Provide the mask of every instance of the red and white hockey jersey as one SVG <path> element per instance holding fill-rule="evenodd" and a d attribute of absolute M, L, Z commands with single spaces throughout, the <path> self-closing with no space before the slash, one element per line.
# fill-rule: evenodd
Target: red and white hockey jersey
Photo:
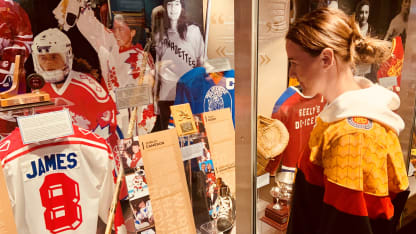
<path fill-rule="evenodd" d="M 137 86 L 139 77 L 141 72 L 141 67 L 143 59 L 143 51 L 140 45 L 138 44 L 125 50 L 121 50 L 112 31 L 102 25 L 94 15 L 91 9 L 87 8 L 80 14 L 77 24 L 78 29 L 94 48 L 98 54 L 102 74 L 105 85 L 113 99 L 115 100 L 114 91 L 117 88 L 122 88 L 130 86 Z M 138 131 L 142 134 L 149 133 L 153 127 L 156 117 L 154 113 L 154 109 L 152 104 L 140 107 L 137 114 L 138 118 Z M 118 121 L 118 125 L 124 134 L 127 133 L 129 118 L 128 110 L 121 110 L 117 117 Z M 145 74 L 154 74 L 154 63 L 150 53 L 147 58 L 146 65 Z M 150 84 L 154 82 L 147 79 L 146 75 L 143 84 Z M 149 99 L 153 101 L 152 95 L 149 91 Z"/>
<path fill-rule="evenodd" d="M 290 135 L 288 146 L 280 156 L 276 157 L 270 161 L 266 168 L 267 171 L 273 174 L 276 172 L 281 161 L 283 166 L 295 169 L 298 159 L 304 150 L 308 149 L 308 144 L 310 133 L 314 127 L 316 118 L 321 111 L 326 103 L 321 95 L 316 95 L 313 97 L 303 95 L 300 90 L 295 87 L 291 86 L 280 96 L 275 105 L 272 113 L 272 117 L 283 122 L 287 128 Z"/>
<path fill-rule="evenodd" d="M 11 87 L 14 68 L 15 56 L 20 54 L 25 62 L 31 51 L 30 47 L 33 39 L 29 18 L 27 14 L 19 4 L 11 0 L 0 0 L 0 92 L 6 91 Z M 19 87 L 19 91 L 22 93 L 26 87 Z M 21 83 L 24 85 L 24 79 Z"/>
<path fill-rule="evenodd" d="M 106 223 L 114 188 L 114 182 L 112 173 L 114 164 L 111 150 L 105 140 L 90 131 L 74 126 L 74 135 L 32 144 L 23 144 L 20 132 L 18 127 L 0 143 L 0 158 L 4 173 L 18 231 L 23 234 L 77 233 L 81 234 L 90 233 L 96 233 L 98 216 Z"/>
<path fill-rule="evenodd" d="M 404 50 L 402 40 L 400 36 L 398 36 L 392 40 L 392 51 L 391 55 L 388 60 L 382 63 L 379 68 L 377 72 L 377 79 L 380 84 L 386 88 L 390 88 L 399 95 L 401 82 L 401 76 L 403 64 L 404 56 Z M 395 82 L 386 85 L 382 80 L 390 79 L 393 78 Z"/>
<path fill-rule="evenodd" d="M 71 71 L 68 76 L 62 87 L 57 88 L 55 84 L 47 83 L 41 90 L 50 94 L 51 98 L 56 98 L 61 97 L 73 103 L 74 104 L 67 107 L 71 115 L 73 123 L 78 126 L 92 131 L 107 140 L 113 148 L 117 144 L 116 125 L 116 109 L 115 104 L 106 91 L 95 79 L 86 74 L 74 71 Z"/>

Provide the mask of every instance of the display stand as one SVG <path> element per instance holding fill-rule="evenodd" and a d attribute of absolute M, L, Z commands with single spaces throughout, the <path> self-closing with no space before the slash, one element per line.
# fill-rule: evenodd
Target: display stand
<path fill-rule="evenodd" d="M 12 87 L 6 91 L 0 93 L 0 111 L 5 111 L 13 109 L 25 108 L 26 106 L 30 106 L 49 105 L 53 103 L 50 102 L 50 96 L 46 93 L 38 90 L 46 83 L 40 75 L 32 75 L 28 77 L 28 83 L 30 87 L 33 91 L 32 93 L 18 94 L 19 80 L 23 73 L 21 72 L 22 68 L 22 63 L 20 55 L 16 55 L 15 60 L 15 65 L 13 75 Z"/>
<path fill-rule="evenodd" d="M 265 211 L 265 216 L 262 217 L 261 220 L 262 221 L 277 229 L 281 231 L 283 231 L 287 229 L 288 220 L 289 206 L 283 206 L 281 210 L 277 210 L 273 208 L 273 204 L 268 204 Z"/>

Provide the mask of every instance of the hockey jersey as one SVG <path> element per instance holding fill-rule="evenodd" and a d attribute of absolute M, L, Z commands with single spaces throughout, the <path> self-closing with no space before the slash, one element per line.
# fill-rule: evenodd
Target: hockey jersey
<path fill-rule="evenodd" d="M 92 131 L 101 136 L 109 142 L 112 147 L 116 146 L 117 142 L 116 127 L 116 109 L 115 104 L 102 86 L 90 76 L 76 71 L 71 71 L 64 82 L 62 87 L 57 88 L 55 84 L 47 83 L 45 85 L 41 90 L 50 94 L 51 98 L 63 98 L 73 103 L 73 104 L 64 108 L 68 108 L 72 118 L 73 123 L 78 126 Z"/>
<path fill-rule="evenodd" d="M 77 24 L 78 29 L 94 48 L 98 54 L 104 85 L 109 92 L 110 96 L 116 101 L 115 96 L 115 89 L 138 85 L 138 79 L 140 75 L 143 58 L 143 51 L 139 43 L 136 45 L 124 50 L 120 49 L 113 33 L 99 22 L 91 9 L 87 8 L 80 14 Z M 138 107 L 138 129 L 139 135 L 150 132 L 156 120 L 153 104 Z M 129 111 L 125 109 L 119 111 L 117 118 L 118 125 L 121 130 L 120 137 L 127 134 L 129 119 Z M 154 63 L 150 53 L 147 58 L 146 65 L 145 74 L 154 76 Z M 144 76 L 143 84 L 152 84 L 154 80 L 147 80 L 148 76 Z M 149 92 L 149 98 L 152 102 L 153 98 L 151 92 Z"/>
<path fill-rule="evenodd" d="M 17 2 L 10 0 L 0 0 L 0 92 L 6 91 L 12 87 L 12 82 L 14 69 L 15 55 L 22 55 L 22 61 L 26 61 L 31 51 L 30 47 L 33 39 L 29 18 L 26 12 L 20 6 Z M 19 93 L 25 93 L 25 80 L 21 80 L 19 87 Z"/>
<path fill-rule="evenodd" d="M 322 110 L 326 102 L 320 94 L 318 94 L 312 97 L 303 95 L 301 91 L 297 87 L 291 86 L 281 95 L 275 104 L 272 114 L 272 118 L 280 120 L 286 127 L 290 135 L 289 142 L 285 150 L 281 154 L 270 160 L 265 170 L 273 174 L 274 174 L 278 168 L 281 161 L 283 166 L 295 169 L 298 158 L 307 147 L 308 149 L 308 144 L 310 133 L 314 127 L 316 118 Z"/>
<path fill-rule="evenodd" d="M 112 172 L 114 163 L 111 150 L 104 139 L 90 131 L 74 126 L 74 134 L 69 136 L 45 141 L 38 143 L 24 144 L 18 127 L 0 143 L 0 160 L 3 167 L 10 199 L 12 204 L 16 224 L 19 233 L 31 234 L 86 233 L 96 233 L 98 217 L 106 223 L 114 188 Z"/>
<path fill-rule="evenodd" d="M 204 67 L 196 67 L 182 76 L 178 82 L 176 90 L 177 90 L 174 105 L 186 103 L 190 103 L 191 108 L 193 115 L 225 108 L 230 108 L 234 122 L 235 105 L 234 96 L 234 85 L 235 83 L 234 70 L 226 71 L 222 73 L 215 73 L 209 74 Z"/>
<path fill-rule="evenodd" d="M 392 53 L 389 59 L 380 65 L 380 67 L 377 73 L 377 78 L 380 84 L 388 88 L 393 88 L 391 89 L 399 95 L 401 80 L 401 76 L 403 64 L 404 56 L 404 50 L 402 40 L 400 36 L 398 36 L 392 40 Z M 383 79 L 386 79 L 393 78 L 395 82 L 392 84 L 383 84 Z"/>
<path fill-rule="evenodd" d="M 198 66 L 202 65 L 205 57 L 204 44 L 203 38 L 199 27 L 195 25 L 188 25 L 185 40 L 181 39 L 178 32 L 170 29 L 167 32 L 168 36 L 161 41 L 161 48 L 156 48 L 163 52 L 157 51 L 157 53 L 160 57 L 156 61 L 161 61 L 159 73 L 160 81 L 160 89 L 159 98 L 163 101 L 171 101 L 175 99 L 177 82 L 186 72 Z"/>

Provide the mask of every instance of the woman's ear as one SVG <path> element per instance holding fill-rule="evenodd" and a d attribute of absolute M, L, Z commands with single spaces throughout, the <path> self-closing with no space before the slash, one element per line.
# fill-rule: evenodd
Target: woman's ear
<path fill-rule="evenodd" d="M 335 64 L 335 55 L 333 49 L 329 48 L 324 48 L 326 49 L 323 49 L 320 55 L 323 67 L 325 68 L 329 68 L 330 67 L 334 64 Z"/>

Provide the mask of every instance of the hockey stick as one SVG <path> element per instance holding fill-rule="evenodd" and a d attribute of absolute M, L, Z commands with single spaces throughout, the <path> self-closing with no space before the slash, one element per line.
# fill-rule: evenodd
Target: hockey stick
<path fill-rule="evenodd" d="M 109 214 L 106 227 L 105 234 L 111 234 L 112 228 L 114 222 L 115 214 L 118 202 L 119 202 L 119 196 L 124 176 L 124 170 L 121 160 L 120 162 L 120 167 L 119 165 L 118 175 L 116 183 L 115 191 L 114 192 Z"/>
<path fill-rule="evenodd" d="M 108 216 L 106 229 L 104 234 L 111 234 L 112 228 L 114 222 L 117 205 L 119 201 L 119 196 L 124 176 L 125 176 L 123 164 L 120 159 L 120 163 L 116 185 L 109 214 Z M 144 49 L 139 79 L 139 85 L 143 84 L 143 79 L 147 63 L 148 53 L 150 49 L 151 44 L 151 40 L 148 40 Z M 133 134 L 133 131 L 135 127 L 137 112 L 137 107 L 134 107 L 131 115 L 129 120 L 129 124 L 126 138 L 132 138 Z"/>

